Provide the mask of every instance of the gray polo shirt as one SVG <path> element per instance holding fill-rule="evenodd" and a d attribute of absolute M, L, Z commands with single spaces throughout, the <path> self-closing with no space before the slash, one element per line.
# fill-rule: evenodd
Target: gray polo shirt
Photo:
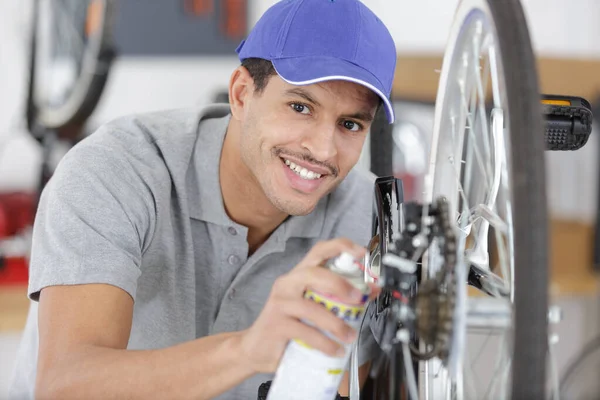
<path fill-rule="evenodd" d="M 230 117 L 228 105 L 216 105 L 201 109 L 172 110 L 121 118 L 104 126 L 72 149 L 63 159 L 43 193 L 35 224 L 30 269 L 29 295 L 32 301 L 11 390 L 11 399 L 32 398 L 37 360 L 37 302 L 40 289 L 53 285 L 100 283 L 114 285 L 128 292 L 134 300 L 133 321 L 128 349 L 158 349 L 210 335 L 248 328 L 260 313 L 276 278 L 292 269 L 318 240 L 344 236 L 365 246 L 370 237 L 374 176 L 354 169 L 338 188 L 320 201 L 315 210 L 307 216 L 287 218 L 254 254 L 248 257 L 247 228 L 232 221 L 225 212 L 221 195 L 218 172 L 221 149 Z M 255 376 L 218 398 L 256 400 L 259 385 L 273 377 L 265 374 Z M 360 361 L 365 362 L 377 344 L 366 327 L 361 337 Z"/>

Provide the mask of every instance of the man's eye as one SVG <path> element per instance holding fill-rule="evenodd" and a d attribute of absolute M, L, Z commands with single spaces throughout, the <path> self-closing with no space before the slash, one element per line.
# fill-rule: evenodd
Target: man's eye
<path fill-rule="evenodd" d="M 355 122 L 353 121 L 347 120 L 343 122 L 344 129 L 345 128 L 351 131 L 359 131 L 361 128 L 361 126 Z"/>
<path fill-rule="evenodd" d="M 308 106 L 301 104 L 296 103 L 292 103 L 290 106 L 297 112 L 303 114 L 310 114 L 310 110 Z"/>

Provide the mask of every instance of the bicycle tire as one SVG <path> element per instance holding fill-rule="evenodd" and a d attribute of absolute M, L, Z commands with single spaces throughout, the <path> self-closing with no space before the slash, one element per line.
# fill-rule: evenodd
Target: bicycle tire
<path fill-rule="evenodd" d="M 545 399 L 545 377 L 547 342 L 548 286 L 548 230 L 544 154 L 545 144 L 535 59 L 523 10 L 519 0 L 462 0 L 455 18 L 463 16 L 461 21 L 455 20 L 455 26 L 462 29 L 474 11 L 490 15 L 498 53 L 498 63 L 504 71 L 504 89 L 509 118 L 510 139 L 510 181 L 512 185 L 512 217 L 514 233 L 514 286 L 511 382 L 510 391 L 512 399 Z M 436 119 L 445 112 L 445 84 L 448 84 L 450 63 L 454 56 L 454 43 L 449 43 L 444 59 L 436 105 Z M 437 148 L 440 132 L 433 132 L 432 149 Z"/>
<path fill-rule="evenodd" d="M 27 104 L 27 122 L 31 132 L 36 136 L 45 129 L 35 129 L 36 126 L 47 129 L 59 129 L 69 126 L 83 124 L 91 115 L 98 103 L 108 78 L 111 65 L 116 53 L 113 42 L 113 25 L 116 4 L 115 0 L 92 0 L 99 5 L 101 11 L 101 22 L 98 26 L 98 30 L 89 41 L 84 52 L 81 71 L 79 73 L 68 98 L 59 106 L 55 108 L 40 104 L 36 98 L 37 41 L 36 37 L 39 33 L 39 22 L 37 18 L 39 13 L 40 1 L 36 0 L 34 6 L 30 61 L 29 82 Z"/>

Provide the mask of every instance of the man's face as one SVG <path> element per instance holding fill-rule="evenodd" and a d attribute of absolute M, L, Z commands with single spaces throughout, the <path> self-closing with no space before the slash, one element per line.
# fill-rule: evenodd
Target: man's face
<path fill-rule="evenodd" d="M 240 149 L 242 160 L 271 203 L 284 213 L 292 215 L 305 215 L 311 212 L 321 198 L 335 188 L 346 176 L 359 159 L 364 141 L 368 132 L 378 104 L 378 97 L 368 89 L 355 83 L 343 81 L 332 81 L 305 86 L 294 86 L 274 75 L 261 93 L 250 92 L 246 97 L 241 123 Z"/>

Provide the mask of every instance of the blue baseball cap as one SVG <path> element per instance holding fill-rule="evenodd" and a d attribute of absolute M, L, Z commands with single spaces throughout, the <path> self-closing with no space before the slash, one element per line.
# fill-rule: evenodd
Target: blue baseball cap
<path fill-rule="evenodd" d="M 248 36 L 237 48 L 240 61 L 249 58 L 262 58 L 272 62 L 277 73 L 285 81 L 294 85 L 307 85 L 332 80 L 343 80 L 358 83 L 370 89 L 382 99 L 389 123 L 394 123 L 394 113 L 390 98 L 396 63 L 396 47 L 389 31 L 377 16 L 359 0 L 281 0 L 265 12 Z"/>

